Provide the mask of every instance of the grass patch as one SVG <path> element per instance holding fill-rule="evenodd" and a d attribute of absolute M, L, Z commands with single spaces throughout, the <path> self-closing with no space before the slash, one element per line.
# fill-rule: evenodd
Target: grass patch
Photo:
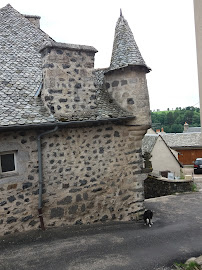
<path fill-rule="evenodd" d="M 175 263 L 174 265 L 177 270 L 200 270 L 202 269 L 196 262 L 192 261 L 187 264 L 179 263 Z"/>
<path fill-rule="evenodd" d="M 180 179 L 185 179 L 185 176 L 181 168 L 180 170 Z"/>
<path fill-rule="evenodd" d="M 197 192 L 198 191 L 197 186 L 194 182 L 191 186 L 191 191 L 193 192 Z"/>

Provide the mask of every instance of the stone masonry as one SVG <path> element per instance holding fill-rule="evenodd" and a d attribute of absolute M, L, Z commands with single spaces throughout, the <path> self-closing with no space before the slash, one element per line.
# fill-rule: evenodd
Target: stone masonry
<path fill-rule="evenodd" d="M 112 96 L 120 105 L 122 107 L 133 113 L 138 113 L 138 120 L 137 117 L 133 123 L 137 125 L 141 125 L 150 126 L 150 109 L 149 105 L 147 83 L 144 68 L 136 68 L 128 67 L 123 70 L 119 70 L 107 73 L 105 77 L 106 88 L 107 88 L 109 92 Z"/>
<path fill-rule="evenodd" d="M 64 224 L 85 224 L 109 220 L 136 220 L 143 210 L 143 180 L 141 176 L 141 166 L 142 162 L 140 144 L 141 143 L 137 135 L 135 138 L 133 129 L 126 130 L 124 126 L 114 125 L 104 125 L 104 126 L 69 129 L 65 128 L 55 133 L 44 138 L 42 143 L 43 153 L 44 184 L 43 193 L 43 199 L 44 205 L 43 209 L 45 226 L 58 226 Z M 22 231 L 39 227 L 39 222 L 37 209 L 38 199 L 38 167 L 36 138 L 37 134 L 34 132 L 17 132 L 14 136 L 11 132 L 1 136 L 1 141 L 10 141 L 16 145 L 17 155 L 22 157 L 18 161 L 24 163 L 26 173 L 22 176 L 17 176 L 10 177 L 9 182 L 0 185 L 1 195 L 0 205 L 1 209 L 1 216 L 0 220 L 1 228 L 1 234 L 6 234 L 17 231 Z M 137 144 L 139 141 L 139 148 Z"/>
<path fill-rule="evenodd" d="M 42 96 L 44 103 L 51 112 L 60 119 L 66 119 L 70 116 L 81 114 L 85 110 L 93 110 L 96 106 L 96 94 L 95 96 L 96 89 L 94 85 L 94 56 L 96 51 L 93 47 L 89 47 L 80 49 L 79 47 L 61 44 L 55 44 L 55 46 L 51 44 L 45 44 L 44 49 L 42 49 L 43 68 L 44 82 Z"/>

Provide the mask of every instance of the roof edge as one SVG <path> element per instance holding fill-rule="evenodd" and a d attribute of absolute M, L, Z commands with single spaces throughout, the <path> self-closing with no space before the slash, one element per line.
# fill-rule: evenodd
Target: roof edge
<path fill-rule="evenodd" d="M 19 125 L 1 126 L 0 125 L 0 130 L 3 131 L 7 131 L 25 129 L 32 129 L 51 128 L 55 126 L 62 127 L 68 126 L 72 127 L 76 127 L 84 125 L 87 126 L 87 125 L 100 124 L 110 123 L 111 122 L 120 124 L 121 122 L 128 121 L 135 118 L 135 116 L 126 116 L 128 117 L 112 118 L 108 119 L 90 120 L 77 121 L 61 122 L 45 123 L 37 124 Z"/>
<path fill-rule="evenodd" d="M 12 8 L 13 9 L 23 16 L 28 18 L 32 18 L 41 19 L 41 17 L 37 15 L 33 15 L 23 14 L 18 11 L 9 3 L 7 5 L 1 8 L 0 9 L 0 10 L 8 8 Z"/>
<path fill-rule="evenodd" d="M 92 46 L 85 45 L 71 44 L 67 43 L 63 43 L 51 41 L 49 42 L 45 42 L 40 49 L 39 52 L 41 52 L 45 49 L 48 48 L 52 48 L 67 49 L 71 50 L 86 51 L 90 51 L 96 53 L 98 52 L 97 49 L 96 49 Z"/>
<path fill-rule="evenodd" d="M 145 65 L 141 63 L 140 64 L 136 63 L 138 64 L 129 64 L 115 68 L 117 67 L 114 68 L 110 68 L 110 67 L 103 73 L 106 74 L 112 72 L 116 70 L 121 70 L 129 67 L 140 68 L 144 68 L 146 73 L 148 73 L 153 70 L 145 64 Z"/>
<path fill-rule="evenodd" d="M 41 17 L 37 15 L 33 15 L 21 14 L 26 18 L 32 18 L 41 19 Z"/>
<path fill-rule="evenodd" d="M 12 5 L 8 3 L 7 5 L 1 8 L 0 9 L 1 10 L 5 8 L 13 7 L 12 8 L 14 7 L 10 6 Z"/>

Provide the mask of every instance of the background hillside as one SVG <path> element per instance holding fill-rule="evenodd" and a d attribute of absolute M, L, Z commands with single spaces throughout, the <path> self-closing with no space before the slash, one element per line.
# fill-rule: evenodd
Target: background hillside
<path fill-rule="evenodd" d="M 186 122 L 190 125 L 188 126 L 196 127 L 200 127 L 200 109 L 195 107 L 190 106 L 185 108 L 178 107 L 174 110 L 161 111 L 151 112 L 152 123 L 152 127 L 154 130 L 164 128 L 165 133 L 179 133 L 183 132 L 184 127 L 184 123 Z"/>

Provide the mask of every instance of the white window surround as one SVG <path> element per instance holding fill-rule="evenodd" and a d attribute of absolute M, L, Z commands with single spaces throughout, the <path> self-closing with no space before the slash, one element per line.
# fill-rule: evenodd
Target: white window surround
<path fill-rule="evenodd" d="M 19 174 L 18 173 L 17 168 L 17 151 L 7 151 L 5 152 L 0 152 L 0 178 L 9 177 L 15 175 Z M 2 172 L 2 164 L 1 160 L 3 155 L 7 155 L 8 154 L 13 154 L 14 156 L 13 162 L 14 170 L 13 170 Z"/>
<path fill-rule="evenodd" d="M 27 180 L 28 169 L 27 171 L 28 165 L 29 160 L 30 162 L 30 156 L 28 150 L 23 146 L 18 142 L 20 141 L 15 142 L 11 140 L 0 140 L 0 155 L 6 153 L 15 153 L 15 171 L 9 172 L 3 174 L 2 175 L 0 171 L 0 184 L 10 184 L 18 182 L 23 182 L 26 178 Z"/>

